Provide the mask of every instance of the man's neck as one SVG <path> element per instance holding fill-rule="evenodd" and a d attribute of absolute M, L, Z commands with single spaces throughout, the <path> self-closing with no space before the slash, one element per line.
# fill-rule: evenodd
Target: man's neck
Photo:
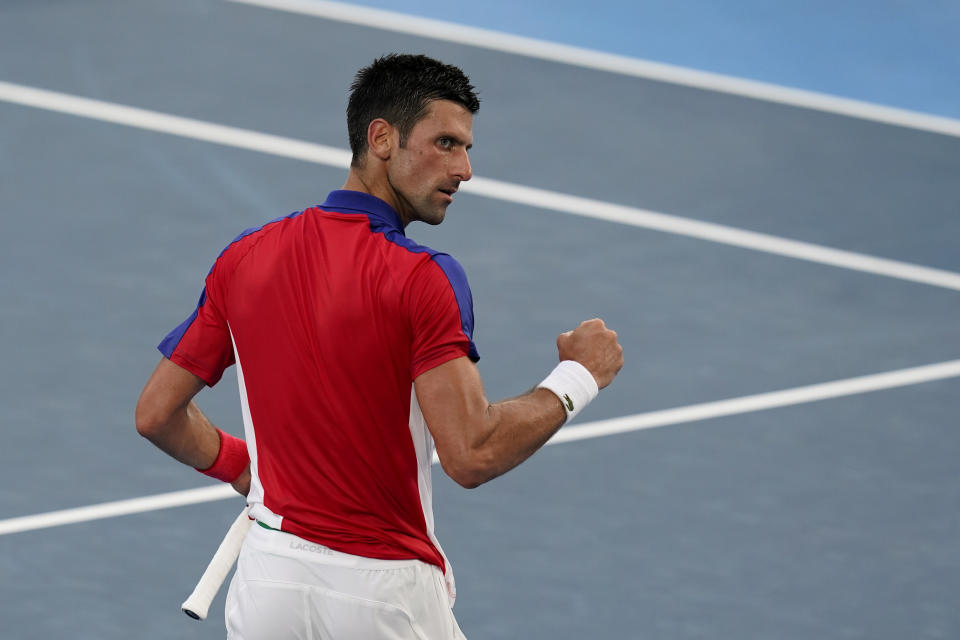
<path fill-rule="evenodd" d="M 371 175 L 371 172 L 351 166 L 346 182 L 342 188 L 346 190 L 358 191 L 372 195 L 382 200 L 391 206 L 398 215 L 405 228 L 409 222 L 404 216 L 395 193 L 390 187 L 385 175 Z"/>

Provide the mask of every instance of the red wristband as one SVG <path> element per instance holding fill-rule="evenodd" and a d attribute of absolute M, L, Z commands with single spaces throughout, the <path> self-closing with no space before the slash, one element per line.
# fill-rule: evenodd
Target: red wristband
<path fill-rule="evenodd" d="M 220 447 L 217 457 L 212 466 L 206 469 L 196 469 L 201 473 L 225 482 L 232 482 L 238 478 L 248 466 L 250 460 L 245 441 L 217 429 L 220 439 Z"/>

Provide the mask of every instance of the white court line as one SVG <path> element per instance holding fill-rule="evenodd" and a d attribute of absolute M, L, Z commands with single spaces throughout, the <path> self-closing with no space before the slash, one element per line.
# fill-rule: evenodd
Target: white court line
<path fill-rule="evenodd" d="M 348 151 L 298 140 L 163 113 L 155 111 L 128 106 L 0 81 L 0 101 L 12 103 L 176 136 L 271 154 L 294 159 L 341 168 L 349 168 L 351 155 Z"/>
<path fill-rule="evenodd" d="M 217 485 L 98 504 L 88 506 L 8 519 L 0 521 L 0 535 L 59 526 L 189 505 L 225 499 L 231 495 L 240 497 L 229 484 L 223 483 Z"/>
<path fill-rule="evenodd" d="M 655 230 L 822 264 L 960 291 L 960 273 L 846 251 L 692 219 L 480 177 L 476 177 L 462 185 L 463 192 L 526 206 Z M 350 152 L 342 149 L 203 121 L 0 81 L 0 100 L 12 103 L 163 133 L 345 169 L 349 167 Z"/>
<path fill-rule="evenodd" d="M 477 177 L 461 185 L 461 191 L 537 208 L 624 224 L 812 262 L 960 291 L 960 273 L 867 255 L 702 221 L 555 192 Z"/>
<path fill-rule="evenodd" d="M 635 431 L 748 413 L 941 380 L 960 377 L 960 359 L 945 362 L 778 391 L 639 414 L 564 427 L 546 444 L 557 444 Z M 40 514 L 0 520 L 0 535 L 27 531 L 230 498 L 239 497 L 227 483 L 198 489 L 168 493 Z"/>
<path fill-rule="evenodd" d="M 825 112 L 945 135 L 960 137 L 960 120 L 787 87 L 566 45 L 443 21 L 379 9 L 322 0 L 227 0 L 233 2 L 317 17 L 330 20 L 498 51 L 614 73 Z"/>
<path fill-rule="evenodd" d="M 851 378 L 824 383 L 665 410 L 650 412 L 567 427 L 558 432 L 547 444 L 554 444 L 592 438 L 696 421 L 809 403 L 818 401 L 960 377 L 960 359 L 940 363 Z"/>

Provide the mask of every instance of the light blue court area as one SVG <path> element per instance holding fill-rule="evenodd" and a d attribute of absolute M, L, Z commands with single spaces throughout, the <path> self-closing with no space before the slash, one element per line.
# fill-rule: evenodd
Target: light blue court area
<path fill-rule="evenodd" d="M 950 0 L 829 2 L 825 0 L 766 2 L 762 0 L 693 0 L 681 3 L 664 0 L 601 0 L 589 2 L 574 0 L 489 0 L 482 3 L 440 0 L 367 0 L 354 3 L 618 54 L 955 118 L 960 114 L 960 3 Z"/>

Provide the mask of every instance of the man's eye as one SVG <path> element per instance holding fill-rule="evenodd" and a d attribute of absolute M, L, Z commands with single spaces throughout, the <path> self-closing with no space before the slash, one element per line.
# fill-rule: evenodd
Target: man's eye
<path fill-rule="evenodd" d="M 452 139 L 444 137 L 438 140 L 438 145 L 442 148 L 447 149 L 452 147 L 453 143 Z"/>

